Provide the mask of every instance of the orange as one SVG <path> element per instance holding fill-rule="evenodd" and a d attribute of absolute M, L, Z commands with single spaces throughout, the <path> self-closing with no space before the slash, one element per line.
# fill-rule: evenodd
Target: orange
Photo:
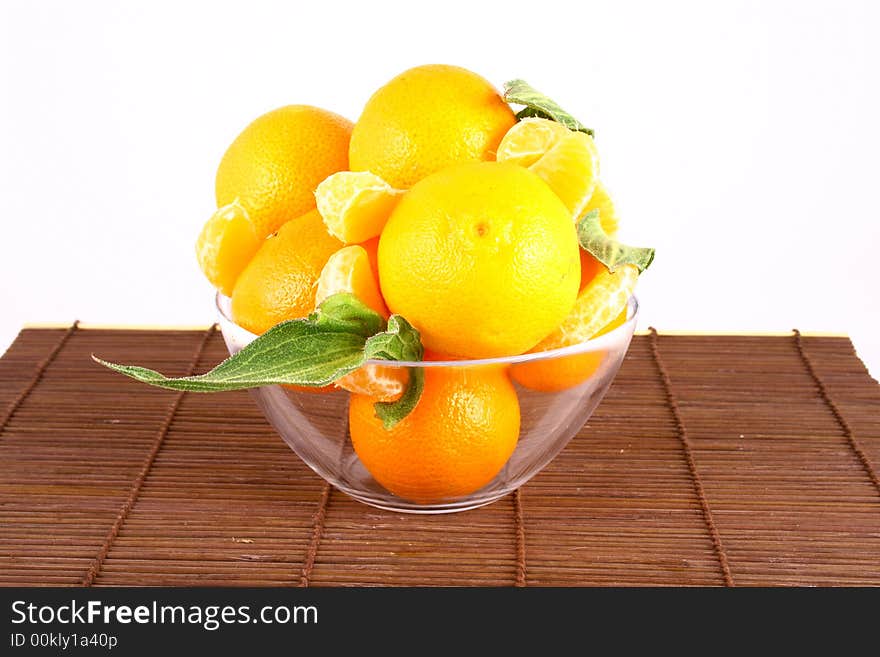
<path fill-rule="evenodd" d="M 216 177 L 216 199 L 219 208 L 238 199 L 247 211 L 259 236 L 265 237 L 274 232 L 286 221 L 300 216 L 315 207 L 314 191 L 319 183 L 333 173 L 348 169 L 348 146 L 353 125 L 347 119 L 326 110 L 306 105 L 289 105 L 264 114 L 247 126 L 226 151 L 219 166 Z"/>
<path fill-rule="evenodd" d="M 369 172 L 356 172 L 344 171 L 332 175 L 319 184 L 315 192 L 318 209 L 324 220 L 329 233 L 346 244 L 362 242 L 379 235 L 388 218 L 403 192 L 393 188 L 376 175 Z"/>
<path fill-rule="evenodd" d="M 405 71 L 376 91 L 366 104 L 352 134 L 349 155 L 351 169 L 355 171 L 371 171 L 395 188 L 406 189 L 428 175 L 453 164 L 465 161 L 494 159 L 497 146 L 506 132 L 516 121 L 511 109 L 491 84 L 477 74 L 459 67 L 444 65 L 425 65 Z"/>
<path fill-rule="evenodd" d="M 197 242 L 197 255 L 200 266 L 211 283 L 225 294 L 230 294 L 237 278 L 265 238 L 277 230 L 284 222 L 300 216 L 315 207 L 314 191 L 318 183 L 331 174 L 348 168 L 348 148 L 352 125 L 348 120 L 326 110 L 304 105 L 293 105 L 276 109 L 256 119 L 235 139 L 223 157 L 216 174 L 216 198 L 219 209 L 207 222 Z"/>
<path fill-rule="evenodd" d="M 353 446 L 362 463 L 380 484 L 396 495 L 418 503 L 428 503 L 472 493 L 490 482 L 505 464 L 516 447 L 520 425 L 520 409 L 516 393 L 503 368 L 430 368 L 425 368 L 425 386 L 421 397 L 414 410 L 390 430 L 385 429 L 374 408 L 375 399 L 365 395 L 352 395 L 349 412 L 349 427 Z"/>
<path fill-rule="evenodd" d="M 435 173 L 415 185 L 401 200 L 388 220 L 379 242 L 379 266 L 381 289 L 390 310 L 403 316 L 420 331 L 425 348 L 455 356 L 478 358 L 513 355 L 526 351 L 552 331 L 569 313 L 576 297 L 580 278 L 579 251 L 574 221 L 561 201 L 537 175 L 512 163 L 483 162 L 456 165 Z"/>
<path fill-rule="evenodd" d="M 612 330 L 625 321 L 627 303 L 634 290 L 638 276 L 638 269 L 632 265 L 623 265 L 612 273 L 600 264 L 601 269 L 580 292 L 571 313 L 555 330 L 529 352 L 534 353 L 583 343 L 601 333 Z M 557 391 L 579 384 L 591 376 L 601 363 L 605 353 L 595 352 L 518 364 L 511 366 L 511 376 L 519 383 L 532 389 L 544 391 Z"/>
<path fill-rule="evenodd" d="M 515 125 L 505 135 L 498 148 L 497 161 L 508 161 L 528 168 L 542 178 L 559 196 L 575 219 L 581 216 L 593 192 L 598 174 L 598 154 L 592 138 L 585 133 L 570 130 L 558 122 L 540 118 L 526 118 Z"/>
<path fill-rule="evenodd" d="M 282 321 L 306 316 L 315 309 L 315 288 L 322 269 L 331 255 L 341 248 L 342 244 L 328 234 L 321 217 L 315 209 L 304 215 L 285 223 L 274 236 L 267 239 L 239 277 L 232 294 L 232 316 L 235 322 L 253 333 L 260 334 Z"/>
<path fill-rule="evenodd" d="M 223 294 L 229 296 L 239 275 L 259 249 L 263 241 L 263 236 L 258 235 L 250 218 L 243 206 L 237 201 L 218 209 L 205 224 L 197 240 L 196 249 L 198 261 L 204 273 L 211 283 Z"/>

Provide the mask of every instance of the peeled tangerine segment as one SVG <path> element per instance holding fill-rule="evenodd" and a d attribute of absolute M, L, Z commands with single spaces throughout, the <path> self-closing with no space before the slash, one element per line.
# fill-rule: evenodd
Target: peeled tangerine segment
<path fill-rule="evenodd" d="M 367 364 L 336 381 L 336 386 L 353 393 L 367 395 L 381 402 L 395 401 L 401 397 L 408 381 L 408 370 L 404 367 L 396 367 Z"/>
<path fill-rule="evenodd" d="M 264 240 L 259 236 L 245 208 L 236 201 L 216 210 L 203 227 L 196 244 L 197 259 L 202 271 L 211 283 L 225 295 L 230 296 L 238 277 L 257 252 Z"/>
<path fill-rule="evenodd" d="M 496 156 L 498 161 L 509 161 L 529 169 L 541 177 L 562 200 L 575 219 L 582 215 L 593 193 L 598 175 L 598 153 L 592 138 L 585 133 L 570 130 L 558 122 L 540 118 L 526 118 L 514 125 L 506 134 L 499 145 Z"/>
<path fill-rule="evenodd" d="M 349 245 L 338 250 L 330 257 L 324 266 L 318 279 L 315 300 L 316 307 L 331 295 L 344 292 L 352 294 L 369 307 L 386 318 L 390 315 L 383 298 L 366 249 L 359 245 Z"/>
<path fill-rule="evenodd" d="M 386 318 L 390 316 L 379 288 L 378 281 L 367 249 L 359 245 L 350 245 L 340 249 L 330 257 L 323 269 L 317 283 L 316 306 L 331 295 L 342 292 L 351 293 L 368 306 Z M 354 393 L 368 395 L 379 401 L 392 401 L 398 399 L 402 394 L 408 381 L 408 373 L 406 368 L 390 367 L 368 364 L 338 380 L 336 386 Z"/>
<path fill-rule="evenodd" d="M 605 233 L 610 237 L 614 237 L 618 231 L 619 223 L 615 207 L 611 198 L 606 188 L 600 181 L 596 181 L 596 185 L 588 203 L 584 209 L 582 215 L 594 210 L 598 210 L 600 223 Z"/>
<path fill-rule="evenodd" d="M 593 337 L 624 310 L 635 288 L 639 272 L 635 265 L 621 265 L 613 273 L 605 269 L 599 272 L 587 286 L 580 292 L 572 310 L 556 330 L 539 343 L 532 351 L 543 351 L 582 343 Z"/>
<path fill-rule="evenodd" d="M 604 266 L 580 293 L 572 311 L 556 330 L 530 351 L 530 353 L 576 345 L 616 328 L 626 322 L 627 304 L 634 291 L 638 276 L 637 267 L 630 265 L 623 265 L 611 273 Z M 552 392 L 566 389 L 582 383 L 592 376 L 601 365 L 606 355 L 604 351 L 592 351 L 580 354 L 523 363 L 512 366 L 510 375 L 520 384 L 533 390 Z"/>
<path fill-rule="evenodd" d="M 333 174 L 319 184 L 315 192 L 317 207 L 327 227 L 329 233 L 346 244 L 360 243 L 379 235 L 403 192 L 392 187 L 378 176 L 368 171 L 360 172 L 343 171 Z"/>

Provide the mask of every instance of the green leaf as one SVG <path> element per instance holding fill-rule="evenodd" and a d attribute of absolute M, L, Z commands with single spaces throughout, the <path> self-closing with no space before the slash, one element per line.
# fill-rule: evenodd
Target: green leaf
<path fill-rule="evenodd" d="M 409 361 L 421 361 L 424 353 L 418 331 L 406 320 L 401 315 L 393 315 L 389 318 L 386 330 L 368 338 L 364 346 L 364 352 L 366 360 L 375 359 Z"/>
<path fill-rule="evenodd" d="M 383 423 L 385 429 L 390 430 L 401 420 L 407 416 L 416 406 L 421 396 L 424 386 L 424 368 L 409 368 L 409 379 L 406 390 L 398 400 L 391 402 L 375 402 L 374 407 L 377 416 Z"/>
<path fill-rule="evenodd" d="M 148 368 L 110 363 L 92 355 L 96 362 L 144 383 L 173 390 L 200 392 L 236 390 L 279 384 L 318 387 L 326 386 L 357 369 L 370 359 L 420 361 L 424 355 L 418 331 L 399 315 L 392 315 L 386 326 L 381 316 L 350 294 L 336 294 L 327 298 L 315 312 L 305 318 L 280 323 L 205 374 L 183 377 L 168 377 Z M 420 368 L 412 368 L 408 386 L 401 398 L 394 402 L 376 403 L 376 411 L 386 427 L 390 428 L 412 411 L 421 396 L 423 381 Z"/>
<path fill-rule="evenodd" d="M 384 322 L 381 317 L 349 293 L 330 296 L 310 317 L 280 323 L 205 374 L 172 378 L 146 368 L 110 363 L 93 356 L 96 361 L 114 370 L 143 382 L 168 389 L 198 392 L 236 390 L 276 384 L 288 384 L 319 387 L 327 385 L 358 368 L 364 362 L 364 346 L 366 339 L 382 330 Z"/>
<path fill-rule="evenodd" d="M 650 265 L 654 258 L 655 252 L 654 248 L 627 246 L 615 240 L 607 235 L 601 225 L 599 218 L 599 210 L 595 209 L 585 214 L 578 224 L 577 229 L 580 246 L 607 267 L 610 272 L 614 272 L 617 267 L 626 264 L 635 265 L 641 273 Z"/>
<path fill-rule="evenodd" d="M 524 80 L 516 79 L 504 84 L 504 98 L 506 102 L 526 106 L 516 114 L 517 119 L 535 117 L 549 119 L 560 123 L 571 130 L 583 132 L 594 137 L 594 131 L 586 127 L 554 101 L 541 93 Z"/>
<path fill-rule="evenodd" d="M 410 361 L 421 361 L 424 353 L 418 331 L 399 315 L 393 315 L 389 318 L 387 330 L 368 339 L 363 350 L 368 359 L 376 359 Z M 424 385 L 424 368 L 409 368 L 409 378 L 406 390 L 398 400 L 391 402 L 378 402 L 374 404 L 377 417 L 381 419 L 385 428 L 390 429 L 411 412 L 419 401 Z"/>

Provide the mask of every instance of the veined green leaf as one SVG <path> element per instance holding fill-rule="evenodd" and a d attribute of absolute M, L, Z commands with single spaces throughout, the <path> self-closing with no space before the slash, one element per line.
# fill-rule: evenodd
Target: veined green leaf
<path fill-rule="evenodd" d="M 554 101 L 538 91 L 523 79 L 515 79 L 504 84 L 504 98 L 506 102 L 525 106 L 522 110 L 516 114 L 517 119 L 532 117 L 544 118 L 559 122 L 571 130 L 584 132 L 594 137 L 594 131 L 586 127 Z"/>
<path fill-rule="evenodd" d="M 400 315 L 393 315 L 389 318 L 387 330 L 368 339 L 364 350 L 368 359 L 376 359 L 410 361 L 421 361 L 424 353 L 418 332 Z M 398 400 L 391 402 L 378 402 L 374 405 L 377 417 L 381 419 L 386 429 L 390 429 L 414 409 L 421 395 L 424 384 L 424 368 L 408 368 L 409 379 L 406 390 Z"/>
<path fill-rule="evenodd" d="M 626 264 L 631 264 L 637 267 L 640 274 L 650 265 L 654 258 L 655 252 L 654 248 L 627 246 L 608 236 L 602 227 L 599 218 L 599 210 L 595 209 L 585 214 L 578 223 L 577 229 L 580 246 L 607 267 L 610 272 L 614 272 L 617 267 Z"/>
<path fill-rule="evenodd" d="M 383 423 L 385 429 L 390 430 L 401 420 L 407 416 L 416 406 L 421 396 L 424 386 L 424 368 L 410 368 L 408 372 L 409 378 L 406 389 L 401 397 L 395 401 L 389 402 L 375 402 L 374 407 L 377 416 Z"/>
<path fill-rule="evenodd" d="M 111 363 L 93 356 L 94 361 L 144 383 L 173 390 L 200 392 L 236 390 L 279 384 L 318 387 L 326 386 L 357 369 L 370 359 L 420 361 L 423 351 L 418 332 L 402 317 L 393 314 L 386 327 L 381 316 L 350 294 L 336 294 L 325 300 L 317 310 L 308 317 L 280 323 L 205 374 L 182 377 L 168 377 L 156 371 L 141 367 Z M 415 406 L 421 394 L 422 382 L 419 368 L 410 370 L 410 382 L 402 397 L 395 402 L 376 403 L 377 414 L 388 429 L 405 417 Z"/>

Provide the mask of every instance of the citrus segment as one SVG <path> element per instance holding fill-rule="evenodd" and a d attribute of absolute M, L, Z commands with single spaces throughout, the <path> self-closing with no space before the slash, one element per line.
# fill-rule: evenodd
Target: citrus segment
<path fill-rule="evenodd" d="M 509 163 L 486 162 L 461 164 L 433 174 L 415 185 L 401 200 L 388 221 L 379 241 L 379 264 L 381 289 L 390 310 L 403 316 L 420 331 L 424 347 L 438 352 L 470 358 L 505 356 L 525 352 L 555 328 L 570 312 L 576 296 L 580 278 L 579 251 L 575 226 L 566 207 L 539 177 L 526 169 Z"/>
<path fill-rule="evenodd" d="M 592 194 L 598 174 L 598 159 L 595 145 L 591 137 L 585 133 L 571 131 L 557 122 L 538 118 L 526 118 L 514 125 L 503 138 L 498 148 L 497 161 L 508 161 L 530 169 L 545 181 L 567 206 L 573 219 L 580 217 Z"/>
<path fill-rule="evenodd" d="M 426 368 L 424 391 L 414 410 L 390 430 L 385 429 L 373 406 L 375 399 L 365 395 L 352 395 L 349 409 L 349 426 L 353 446 L 362 463 L 379 483 L 394 494 L 417 503 L 429 503 L 474 492 L 491 481 L 505 464 L 516 447 L 520 425 L 520 409 L 516 393 L 503 368 Z"/>
<path fill-rule="evenodd" d="M 610 237 L 614 237 L 618 231 L 619 223 L 615 207 L 612 200 L 605 187 L 600 181 L 597 181 L 591 197 L 582 214 L 595 210 L 599 210 L 599 220 L 603 230 Z"/>
<path fill-rule="evenodd" d="M 322 269 L 331 255 L 343 246 L 340 242 L 328 234 L 320 215 L 314 210 L 284 224 L 275 235 L 265 240 L 256 254 L 240 275 L 233 290 L 231 306 L 233 321 L 253 333 L 261 334 L 279 322 L 306 316 L 315 309 L 315 288 Z"/>
<path fill-rule="evenodd" d="M 582 132 L 571 132 L 544 156 L 529 168 L 541 177 L 562 200 L 574 218 L 580 217 L 594 189 L 597 165 L 595 163 L 591 146 L 592 138 Z"/>
<path fill-rule="evenodd" d="M 605 359 L 607 352 L 603 350 L 589 352 L 516 364 L 510 367 L 510 375 L 517 382 L 530 389 L 545 392 L 556 392 L 576 386 L 584 382 L 596 373 Z M 594 337 L 604 334 L 620 326 L 626 321 L 627 312 L 625 308 L 612 322 L 599 331 Z"/>
<path fill-rule="evenodd" d="M 629 299 L 632 295 L 638 278 L 638 269 L 632 265 L 622 265 L 612 273 L 603 268 L 579 294 L 571 312 L 558 327 L 531 350 L 533 352 L 559 348 L 584 342 L 595 336 L 597 332 L 607 325 L 625 309 Z"/>
<path fill-rule="evenodd" d="M 332 175 L 319 184 L 315 192 L 317 207 L 324 220 L 329 233 L 346 244 L 363 242 L 379 235 L 387 220 L 403 192 L 393 188 L 376 175 L 369 172 L 358 172 L 344 171 Z"/>
<path fill-rule="evenodd" d="M 236 201 L 218 209 L 206 222 L 198 238 L 196 245 L 197 260 L 201 269 L 212 285 L 225 295 L 231 295 L 237 278 L 258 250 L 263 241 L 263 237 L 259 236 L 244 207 Z"/>
<path fill-rule="evenodd" d="M 535 353 L 579 344 L 622 325 L 626 321 L 628 300 L 632 296 L 638 277 L 638 269 L 632 265 L 623 265 L 611 273 L 602 265 L 600 269 L 579 294 L 573 310 L 560 326 L 529 352 Z M 604 350 L 517 364 L 510 367 L 512 378 L 522 385 L 535 390 L 550 392 L 562 390 L 582 383 L 595 373 L 605 357 Z"/>
<path fill-rule="evenodd" d="M 396 188 L 407 189 L 426 176 L 456 163 L 477 160 L 491 160 L 502 137 L 515 122 L 515 117 L 509 106 L 490 83 L 475 73 L 459 67 L 444 65 L 425 65 L 405 71 L 376 91 L 366 104 L 353 130 L 349 153 L 351 169 L 355 171 L 371 171 Z"/>
<path fill-rule="evenodd" d="M 384 366 L 373 364 L 367 364 L 336 381 L 335 385 L 352 393 L 368 396 L 379 402 L 389 402 L 398 400 L 406 388 L 409 376 L 407 368 L 402 367 Z"/>
<path fill-rule="evenodd" d="M 353 124 L 346 119 L 327 110 L 305 105 L 290 105 L 269 112 L 259 117 L 246 127 L 227 149 L 218 168 L 215 187 L 217 206 L 222 207 L 238 200 L 248 213 L 259 237 L 264 238 L 277 230 L 284 222 L 300 216 L 315 207 L 314 190 L 319 183 L 332 173 L 348 169 L 348 147 Z"/>
<path fill-rule="evenodd" d="M 386 318 L 390 315 L 380 292 L 378 281 L 373 272 L 366 249 L 358 245 L 350 245 L 342 248 L 330 256 L 323 268 L 317 282 L 314 302 L 316 307 L 331 295 L 344 292 L 352 294 L 369 307 Z"/>
<path fill-rule="evenodd" d="M 390 315 L 379 290 L 375 259 L 378 240 L 374 239 L 359 245 L 345 246 L 331 256 L 324 267 L 318 280 L 315 301 L 316 307 L 329 296 L 341 292 L 351 293 L 368 306 L 386 318 Z M 408 381 L 408 369 L 368 364 L 336 381 L 335 386 L 354 393 L 369 395 L 382 402 L 394 401 L 402 395 Z"/>
<path fill-rule="evenodd" d="M 528 168 L 534 164 L 543 157 L 564 138 L 572 132 L 560 123 L 550 120 L 538 118 L 525 118 L 518 122 L 505 134 L 498 147 L 497 156 L 497 161 L 507 161 Z"/>

